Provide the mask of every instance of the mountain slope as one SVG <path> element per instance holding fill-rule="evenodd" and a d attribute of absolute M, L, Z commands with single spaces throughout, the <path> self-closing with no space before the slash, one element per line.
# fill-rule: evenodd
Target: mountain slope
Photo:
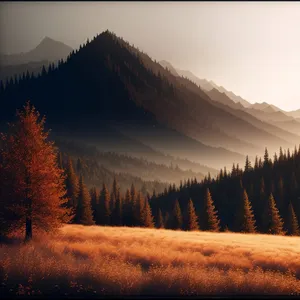
<path fill-rule="evenodd" d="M 219 103 L 218 105 L 223 109 L 231 112 L 237 116 L 243 119 L 257 128 L 261 128 L 271 134 L 275 136 L 275 135 L 282 139 L 282 145 L 286 144 L 287 140 L 290 144 L 291 148 L 294 143 L 298 142 L 300 137 L 281 128 L 276 126 L 271 123 L 264 122 L 261 120 L 256 118 L 251 114 L 248 113 L 249 108 L 240 107 L 234 103 L 229 104 L 231 100 L 223 93 L 221 93 L 215 89 L 206 93 L 214 100 Z M 276 150 L 276 142 L 274 145 L 270 141 L 269 146 L 275 148 L 269 148 L 273 150 L 271 151 Z M 230 109 L 229 107 L 233 108 L 234 110 Z"/>
<path fill-rule="evenodd" d="M 86 137 L 89 133 L 95 141 L 106 131 L 101 129 L 104 122 L 117 122 L 123 124 L 129 124 L 138 130 L 142 126 L 153 126 L 160 125 L 168 132 L 168 127 L 174 128 L 181 137 L 180 141 L 183 145 L 188 138 L 184 136 L 185 132 L 177 129 L 185 128 L 181 122 L 181 117 L 187 118 L 186 113 L 178 113 L 174 99 L 174 85 L 161 77 L 156 75 L 144 66 L 139 56 L 128 50 L 124 43 L 109 32 L 105 32 L 79 50 L 69 56 L 67 61 L 48 73 L 35 78 L 23 80 L 17 84 L 8 85 L 0 97 L 4 108 L 0 113 L 3 121 L 9 119 L 17 107 L 21 107 L 28 98 L 42 113 L 46 115 L 50 125 L 57 132 L 63 129 L 69 128 L 78 134 L 81 132 Z M 215 153 L 210 156 L 212 163 L 215 154 L 223 158 L 222 166 L 232 164 L 232 161 L 240 162 L 244 161 L 244 157 L 238 153 L 234 153 L 224 149 L 216 149 Z M 208 156 L 212 149 L 195 140 L 193 151 L 197 156 L 197 162 L 205 164 L 204 155 Z M 178 97 L 179 104 L 185 106 L 184 98 Z M 182 152 L 180 158 L 186 158 L 190 153 Z M 118 138 L 112 139 L 112 143 L 118 145 Z M 175 123 L 170 122 L 174 116 L 178 119 Z M 173 105 L 172 116 L 168 110 Z M 168 106 L 163 107 L 167 99 Z M 221 167 L 214 163 L 214 167 Z M 168 134 L 164 138 L 168 140 Z M 171 126 L 178 124 L 181 126 Z"/>

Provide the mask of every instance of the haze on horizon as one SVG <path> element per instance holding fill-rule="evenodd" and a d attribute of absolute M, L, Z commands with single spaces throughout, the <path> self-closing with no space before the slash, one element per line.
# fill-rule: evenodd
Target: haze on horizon
<path fill-rule="evenodd" d="M 267 102 L 288 111 L 300 108 L 300 91 L 298 87 L 300 75 L 300 3 L 296 2 L 223 2 L 152 2 L 42 2 L 1 2 L 0 7 L 0 52 L 9 54 L 30 51 L 46 36 L 65 43 L 75 49 L 86 40 L 107 29 L 114 32 L 158 61 L 167 60 L 177 68 L 190 71 L 200 78 L 205 78 L 225 87 L 250 102 Z"/>

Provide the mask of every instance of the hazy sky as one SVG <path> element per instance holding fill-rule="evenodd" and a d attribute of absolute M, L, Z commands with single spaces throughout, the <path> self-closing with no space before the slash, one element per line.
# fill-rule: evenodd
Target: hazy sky
<path fill-rule="evenodd" d="M 75 48 L 87 39 L 107 29 L 114 32 L 158 60 L 166 59 L 176 67 L 189 70 L 199 77 L 212 80 L 253 103 L 266 101 L 286 110 L 300 109 L 300 2 L 198 2 L 126 2 L 57 2 L 8 3 L 0 2 L 0 52 L 9 53 L 25 52 L 33 48 L 46 36 L 63 42 Z"/>

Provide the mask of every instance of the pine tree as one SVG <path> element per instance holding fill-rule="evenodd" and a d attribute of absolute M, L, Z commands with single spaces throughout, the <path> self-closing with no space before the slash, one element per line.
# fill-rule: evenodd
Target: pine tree
<path fill-rule="evenodd" d="M 249 233 L 255 233 L 256 230 L 255 221 L 252 209 L 246 190 L 244 188 L 243 195 L 243 203 L 241 211 L 239 215 L 239 225 L 238 227 L 239 231 Z"/>
<path fill-rule="evenodd" d="M 269 156 L 267 148 L 265 148 L 264 161 L 264 166 L 268 166 L 269 164 Z"/>
<path fill-rule="evenodd" d="M 147 199 L 145 201 L 143 213 L 143 227 L 153 228 L 154 227 L 154 223 L 152 213 L 151 208 Z"/>
<path fill-rule="evenodd" d="M 245 168 L 245 172 L 247 172 L 251 171 L 252 168 L 251 163 L 249 160 L 248 154 L 246 157 Z"/>
<path fill-rule="evenodd" d="M 83 180 L 83 176 L 81 175 L 80 174 L 79 183 L 79 190 L 77 203 L 74 221 L 77 224 L 90 225 L 94 225 L 95 223 L 93 219 L 93 215 L 91 207 L 91 200 L 90 195 Z"/>
<path fill-rule="evenodd" d="M 287 233 L 290 235 L 300 235 L 300 231 L 298 221 L 295 213 L 293 207 L 292 203 L 290 201 L 288 208 L 287 223 L 286 221 Z"/>
<path fill-rule="evenodd" d="M 0 135 L 0 169 L 2 174 L 0 184 L 1 195 L 0 200 L 0 215 L 2 215 L 4 224 L 0 224 L 1 231 L 5 230 L 9 232 L 20 229 L 25 230 L 25 241 L 31 240 L 34 230 L 42 230 L 49 231 L 57 228 L 64 222 L 69 222 L 71 218 L 71 210 L 64 206 L 67 202 L 63 170 L 57 167 L 57 152 L 53 142 L 48 140 L 49 132 L 45 132 L 44 128 L 45 118 L 39 119 L 40 115 L 28 101 L 23 111 L 17 111 L 17 121 L 9 125 L 9 130 L 7 134 Z"/>
<path fill-rule="evenodd" d="M 183 222 L 182 217 L 182 215 L 180 207 L 178 200 L 176 200 L 175 203 L 173 211 L 172 222 L 172 229 L 182 229 Z"/>
<path fill-rule="evenodd" d="M 198 220 L 198 216 L 196 214 L 194 206 L 192 200 L 190 199 L 188 203 L 187 210 L 185 214 L 184 230 L 192 231 L 199 230 Z"/>
<path fill-rule="evenodd" d="M 144 224 L 144 214 L 145 200 L 141 192 L 139 192 L 137 198 L 134 209 L 135 210 L 134 217 L 134 225 L 137 226 L 143 226 Z"/>
<path fill-rule="evenodd" d="M 129 189 L 127 189 L 125 194 L 125 198 L 123 204 L 123 224 L 127 226 L 130 226 L 132 221 L 132 217 L 131 212 L 132 212 L 131 205 L 131 197 Z"/>
<path fill-rule="evenodd" d="M 103 184 L 102 191 L 101 189 L 99 200 L 99 210 L 97 207 L 97 215 L 96 220 L 97 224 L 104 225 L 110 225 L 111 218 L 110 201 L 110 197 L 109 192 L 107 188 L 106 184 Z"/>
<path fill-rule="evenodd" d="M 157 228 L 161 228 L 161 229 L 165 227 L 164 222 L 163 216 L 160 208 L 158 211 L 156 226 Z"/>
<path fill-rule="evenodd" d="M 74 209 L 77 205 L 77 200 L 79 191 L 78 180 L 77 176 L 73 168 L 73 164 L 71 159 L 72 158 L 68 157 L 66 168 L 66 181 L 67 197 L 69 200 L 69 206 L 72 207 L 73 205 Z"/>
<path fill-rule="evenodd" d="M 209 188 L 206 189 L 205 204 L 205 210 L 204 208 L 205 214 L 205 229 L 209 231 L 213 231 L 216 232 L 220 230 L 220 225 L 219 227 L 220 222 L 217 216 L 217 212 L 213 203 Z"/>
<path fill-rule="evenodd" d="M 171 218 L 169 212 L 166 212 L 164 219 L 164 227 L 167 229 L 172 229 Z"/>
<path fill-rule="evenodd" d="M 99 197 L 97 192 L 96 187 L 93 187 L 90 191 L 91 202 L 91 206 L 93 214 L 94 221 L 95 219 L 96 221 L 97 212 L 97 208 L 99 200 Z"/>
<path fill-rule="evenodd" d="M 265 230 L 267 233 L 274 234 L 283 234 L 283 222 L 279 214 L 279 212 L 276 206 L 274 198 L 272 194 L 270 194 L 268 201 L 268 205 L 266 213 L 264 214 L 265 218 L 264 222 L 265 226 Z"/>
<path fill-rule="evenodd" d="M 122 206 L 123 208 L 122 201 L 122 200 L 120 196 L 117 197 L 114 210 L 112 214 L 113 224 L 119 226 L 121 226 L 123 223 L 122 217 L 123 211 Z"/>

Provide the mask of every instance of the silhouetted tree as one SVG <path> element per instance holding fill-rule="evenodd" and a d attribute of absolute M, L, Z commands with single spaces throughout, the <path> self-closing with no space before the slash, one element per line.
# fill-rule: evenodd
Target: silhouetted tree
<path fill-rule="evenodd" d="M 84 183 L 82 175 L 80 175 L 79 182 L 79 190 L 77 203 L 75 215 L 74 220 L 74 222 L 78 224 L 89 225 L 94 225 L 95 223 L 93 219 L 93 215 L 91 207 L 91 200 L 90 195 Z"/>
<path fill-rule="evenodd" d="M 158 211 L 156 226 L 158 228 L 162 228 L 166 227 L 164 225 L 164 221 L 162 213 L 160 209 Z"/>
<path fill-rule="evenodd" d="M 77 205 L 78 194 L 79 192 L 78 179 L 76 173 L 74 172 L 73 165 L 72 161 L 70 157 L 68 157 L 66 168 L 66 181 L 67 197 L 69 200 L 69 206 L 72 207 L 76 207 Z"/>
<path fill-rule="evenodd" d="M 102 191 L 101 189 L 99 200 L 99 209 L 97 209 L 97 216 L 96 220 L 97 224 L 106 225 L 110 225 L 111 218 L 110 201 L 110 197 L 109 192 L 107 188 L 106 184 L 103 184 Z"/>
<path fill-rule="evenodd" d="M 178 200 L 176 200 L 175 203 L 173 211 L 172 222 L 172 229 L 182 229 L 183 222 L 182 217 L 182 215 L 180 207 Z"/>

